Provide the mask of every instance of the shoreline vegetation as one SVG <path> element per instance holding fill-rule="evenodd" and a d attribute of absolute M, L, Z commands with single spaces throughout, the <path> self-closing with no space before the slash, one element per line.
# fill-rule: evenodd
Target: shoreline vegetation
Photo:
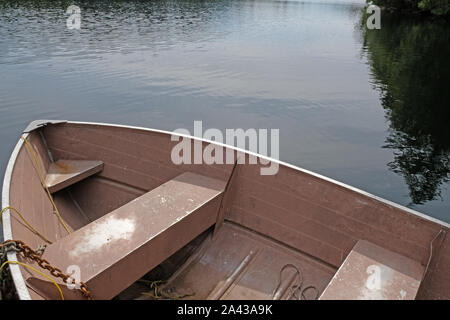
<path fill-rule="evenodd" d="M 413 14 L 425 16 L 430 16 L 450 18 L 450 0 L 367 0 L 367 2 L 378 6 L 384 10 L 392 13 Z"/>

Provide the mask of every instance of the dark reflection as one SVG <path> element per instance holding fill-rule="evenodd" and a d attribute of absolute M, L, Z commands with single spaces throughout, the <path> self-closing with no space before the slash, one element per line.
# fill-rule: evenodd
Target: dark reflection
<path fill-rule="evenodd" d="M 415 21 L 383 14 L 381 30 L 368 30 L 362 22 L 364 50 L 367 54 L 375 84 L 381 93 L 381 100 L 391 127 L 384 147 L 394 149 L 394 160 L 387 165 L 391 170 L 403 176 L 408 186 L 413 204 L 421 204 L 440 197 L 442 185 L 449 180 L 450 165 L 449 161 L 450 149 L 450 25 L 442 21 Z"/>

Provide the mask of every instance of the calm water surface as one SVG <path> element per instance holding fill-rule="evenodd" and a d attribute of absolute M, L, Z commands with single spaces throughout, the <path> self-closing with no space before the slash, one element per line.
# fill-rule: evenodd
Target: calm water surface
<path fill-rule="evenodd" d="M 203 128 L 280 128 L 280 160 L 323 174 L 446 221 L 450 223 L 449 158 L 450 141 L 449 136 L 450 31 L 448 26 L 439 22 L 412 21 L 383 17 L 381 30 L 367 31 L 362 25 L 364 0 L 326 2 L 217 0 L 213 1 L 76 1 L 82 12 L 81 30 L 67 30 L 66 25 L 68 1 L 0 1 L 0 170 L 4 172 L 8 158 L 23 128 L 33 119 L 62 119 L 116 123 L 172 130 L 182 127 L 193 130 L 193 120 L 203 120 Z"/>

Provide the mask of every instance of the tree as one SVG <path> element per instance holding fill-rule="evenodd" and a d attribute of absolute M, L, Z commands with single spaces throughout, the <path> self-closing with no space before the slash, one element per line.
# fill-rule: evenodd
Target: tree
<path fill-rule="evenodd" d="M 422 10 L 426 10 L 431 12 L 432 14 L 439 15 L 445 15 L 450 14 L 450 0 L 423 0 L 418 3 L 418 7 Z"/>
<path fill-rule="evenodd" d="M 364 44 L 376 86 L 380 92 L 382 105 L 390 124 L 390 129 L 385 147 L 394 149 L 394 161 L 388 164 L 390 169 L 403 176 L 409 187 L 412 203 L 419 204 L 439 197 L 441 186 L 450 179 L 450 64 L 448 58 L 450 54 L 450 26 L 443 21 L 421 21 L 406 19 L 384 14 L 381 30 L 368 30 L 362 22 Z"/>
<path fill-rule="evenodd" d="M 450 16 L 450 0 L 373 0 L 367 1 L 384 8 L 389 11 L 402 12 L 430 13 L 434 15 L 441 16 Z"/>

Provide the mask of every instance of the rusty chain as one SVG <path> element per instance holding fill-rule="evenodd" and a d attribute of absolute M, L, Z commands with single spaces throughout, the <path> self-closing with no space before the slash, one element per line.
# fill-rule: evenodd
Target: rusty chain
<path fill-rule="evenodd" d="M 60 269 L 53 266 L 46 260 L 42 258 L 38 253 L 27 245 L 21 240 L 6 240 L 0 245 L 6 245 L 9 243 L 15 243 L 15 250 L 22 253 L 24 257 L 29 258 L 37 263 L 40 267 L 49 271 L 54 277 L 61 278 L 66 285 L 70 276 L 62 272 Z M 90 300 L 92 300 L 91 294 L 84 282 L 80 281 L 79 284 L 80 288 L 79 289 L 83 296 Z M 75 280 L 72 278 L 72 284 L 75 284 Z"/>

